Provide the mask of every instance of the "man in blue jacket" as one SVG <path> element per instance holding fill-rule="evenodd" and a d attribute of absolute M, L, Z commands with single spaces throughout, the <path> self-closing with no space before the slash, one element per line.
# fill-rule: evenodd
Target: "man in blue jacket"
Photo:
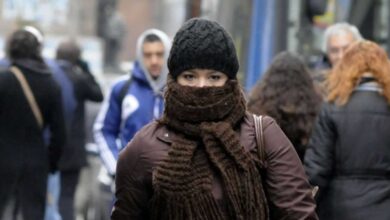
<path fill-rule="evenodd" d="M 149 29 L 140 35 L 137 42 L 136 60 L 131 74 L 120 80 L 114 84 L 108 97 L 102 107 L 94 125 L 94 135 L 95 141 L 100 151 L 100 155 L 107 170 L 111 175 L 115 175 L 116 169 L 116 164 L 119 152 L 132 138 L 137 131 L 152 120 L 160 117 L 163 109 L 163 103 L 162 90 L 165 85 L 168 71 L 166 65 L 171 43 L 167 35 L 161 31 L 154 29 Z"/>

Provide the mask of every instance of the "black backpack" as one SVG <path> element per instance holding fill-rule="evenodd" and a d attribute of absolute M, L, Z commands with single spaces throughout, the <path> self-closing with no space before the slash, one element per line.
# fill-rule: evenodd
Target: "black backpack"
<path fill-rule="evenodd" d="M 119 93 L 119 95 L 117 99 L 119 104 L 121 105 L 123 101 L 123 100 L 127 93 L 132 81 L 132 77 L 131 74 L 128 80 L 127 78 L 127 80 L 124 84 Z"/>

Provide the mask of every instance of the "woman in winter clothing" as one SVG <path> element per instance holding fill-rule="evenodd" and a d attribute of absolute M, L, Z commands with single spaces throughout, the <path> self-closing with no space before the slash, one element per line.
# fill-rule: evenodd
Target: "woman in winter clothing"
<path fill-rule="evenodd" d="M 323 220 L 332 219 L 354 220 L 365 219 L 386 220 L 390 219 L 390 213 L 388 209 L 390 205 L 390 108 L 390 70 L 388 58 L 385 51 L 376 44 L 368 41 L 362 41 L 353 43 L 327 80 L 327 85 L 329 93 L 327 97 L 328 103 L 324 104 L 317 120 L 305 158 L 306 169 L 312 184 L 319 186 L 318 209 L 319 218 Z"/>
<path fill-rule="evenodd" d="M 216 22 L 195 18 L 186 22 L 176 34 L 170 54 L 168 65 L 170 73 L 165 96 L 166 105 L 163 116 L 159 121 L 151 123 L 142 129 L 121 153 L 117 166 L 116 187 L 116 200 L 111 219 L 243 219 L 247 220 L 254 219 L 317 219 L 314 209 L 315 205 L 300 161 L 290 142 L 270 116 L 263 119 L 266 160 L 260 160 L 255 138 L 254 118 L 246 110 L 244 96 L 236 78 L 239 66 L 233 41 L 226 31 Z"/>
<path fill-rule="evenodd" d="M 282 52 L 276 56 L 264 76 L 255 86 L 250 95 L 248 103 L 248 110 L 253 113 L 258 114 L 262 114 L 272 116 L 292 143 L 296 150 L 301 160 L 303 161 L 304 155 L 310 136 L 314 121 L 322 101 L 321 97 L 316 91 L 314 87 L 313 82 L 305 65 L 296 55 L 288 52 Z"/>
<path fill-rule="evenodd" d="M 10 62 L 11 66 L 16 66 L 22 73 L 31 89 L 41 113 L 43 120 L 43 127 L 39 125 L 27 100 L 20 83 L 12 72 L 8 70 L 0 71 L 0 218 L 12 219 L 3 215 L 6 207 L 10 200 L 16 201 L 15 210 L 22 213 L 23 219 L 40 220 L 44 219 L 44 214 L 46 195 L 47 176 L 50 170 L 55 172 L 65 140 L 65 132 L 60 89 L 52 77 L 51 73 L 41 57 L 41 41 L 42 37 L 38 31 L 30 27 L 25 29 L 14 32 L 9 39 L 6 52 Z M 44 139 L 44 129 L 50 131 L 50 138 L 47 145 Z"/>

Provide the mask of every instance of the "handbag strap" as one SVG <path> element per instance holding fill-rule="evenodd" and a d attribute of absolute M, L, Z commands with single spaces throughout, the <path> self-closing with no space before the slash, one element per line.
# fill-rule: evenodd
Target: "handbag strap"
<path fill-rule="evenodd" d="M 28 102 L 36 120 L 38 124 L 39 128 L 43 129 L 43 118 L 40 110 L 35 98 L 29 85 L 26 79 L 20 70 L 20 69 L 15 66 L 11 66 L 13 67 L 10 67 L 10 71 L 13 73 L 19 82 L 22 88 L 24 94 Z"/>
<path fill-rule="evenodd" d="M 263 128 L 263 124 L 262 120 L 263 116 L 258 116 L 254 114 L 253 115 L 255 127 L 256 140 L 258 149 L 259 159 L 264 162 L 266 159 L 266 154 L 264 144 L 264 137 Z"/>

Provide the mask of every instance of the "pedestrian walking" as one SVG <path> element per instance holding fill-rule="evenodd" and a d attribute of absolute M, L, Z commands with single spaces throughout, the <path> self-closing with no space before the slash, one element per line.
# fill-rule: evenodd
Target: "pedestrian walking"
<path fill-rule="evenodd" d="M 81 169 L 87 165 L 86 145 L 85 104 L 88 101 L 100 102 L 103 101 L 103 95 L 99 85 L 96 81 L 93 75 L 89 72 L 89 68 L 83 68 L 80 48 L 74 40 L 69 40 L 61 42 L 57 49 L 56 59 L 62 71 L 63 77 L 67 78 L 72 84 L 72 89 L 73 97 L 69 97 L 75 100 L 74 108 L 69 109 L 65 105 L 66 119 L 67 142 L 64 148 L 59 164 L 60 176 L 60 191 L 59 208 L 62 220 L 75 220 L 75 214 L 74 208 L 75 204 L 74 199 Z M 61 80 L 59 84 L 64 83 Z"/>
<path fill-rule="evenodd" d="M 253 113 L 272 116 L 292 143 L 300 158 L 303 162 L 305 152 L 312 130 L 313 124 L 322 102 L 322 98 L 315 88 L 308 69 L 302 60 L 291 52 L 282 52 L 276 56 L 262 78 L 260 79 L 251 92 L 248 102 L 248 110 Z"/>
<path fill-rule="evenodd" d="M 113 86 L 99 113 L 94 125 L 94 135 L 95 141 L 100 151 L 100 155 L 107 171 L 113 177 L 116 172 L 116 167 L 119 151 L 125 147 L 128 141 L 130 141 L 136 132 L 152 120 L 160 117 L 164 106 L 162 95 L 162 91 L 166 83 L 166 78 L 168 73 L 166 63 L 170 48 L 171 43 L 167 35 L 161 31 L 156 29 L 149 29 L 140 35 L 137 42 L 137 58 L 134 64 L 134 67 L 130 73 L 116 82 Z"/>
<path fill-rule="evenodd" d="M 40 220 L 44 219 L 47 179 L 48 173 L 57 170 L 62 148 L 65 142 L 65 130 L 61 100 L 61 93 L 41 55 L 42 35 L 36 28 L 30 26 L 14 32 L 7 41 L 6 53 L 11 67 L 0 72 L 0 216 L 7 220 L 12 218 L 3 216 L 5 208 L 11 199 L 15 205 L 14 210 L 16 215 L 21 215 L 23 219 Z M 45 134 L 49 136 L 47 145 L 44 138 Z"/>
<path fill-rule="evenodd" d="M 298 156 L 289 141 L 271 117 L 258 118 L 247 112 L 243 93 L 236 76 L 239 66 L 233 41 L 225 29 L 216 22 L 198 18 L 194 18 L 186 22 L 176 33 L 168 61 L 169 75 L 165 97 L 165 110 L 162 118 L 149 124 L 140 130 L 121 153 L 117 166 L 116 185 L 116 199 L 112 214 L 112 220 L 127 219 L 255 219 L 317 219 L 315 212 L 315 204 L 311 194 L 311 190 Z M 259 125 L 256 133 L 255 124 Z M 260 137 L 257 145 L 256 137 Z"/>
<path fill-rule="evenodd" d="M 390 205 L 390 120 L 390 69 L 387 53 L 378 45 L 369 41 L 362 41 L 352 44 L 331 74 L 326 83 L 328 91 L 327 102 L 323 105 L 318 117 L 305 158 L 306 171 L 312 184 L 319 186 L 318 205 L 318 213 L 321 220 L 336 219 L 351 220 L 367 219 L 384 220 L 390 219 L 390 213 L 388 209 Z"/>

